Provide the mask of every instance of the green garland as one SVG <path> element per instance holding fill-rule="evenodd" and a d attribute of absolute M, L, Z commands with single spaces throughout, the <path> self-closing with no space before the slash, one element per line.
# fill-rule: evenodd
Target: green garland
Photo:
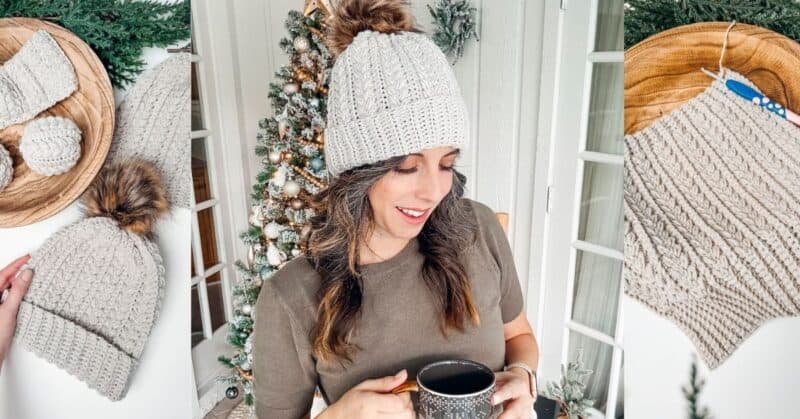
<path fill-rule="evenodd" d="M 183 0 L 168 4 L 153 0 L 0 0 L 0 17 L 32 17 L 49 21 L 68 29 L 85 42 L 94 50 L 104 65 L 114 86 L 123 87 L 133 82 L 144 69 L 145 63 L 141 57 L 144 47 L 167 47 L 190 38 L 190 4 L 188 0 Z"/>
<path fill-rule="evenodd" d="M 650 36 L 671 28 L 693 23 L 717 21 L 727 22 L 734 21 L 764 27 L 800 42 L 800 4 L 795 0 L 627 0 L 625 4 L 625 48 L 631 47 Z"/>

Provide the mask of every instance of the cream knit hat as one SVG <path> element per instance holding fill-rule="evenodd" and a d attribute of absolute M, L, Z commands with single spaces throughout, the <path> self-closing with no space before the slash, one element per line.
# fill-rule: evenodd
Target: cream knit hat
<path fill-rule="evenodd" d="M 17 53 L 0 68 L 0 130 L 10 125 L 26 121 L 54 105 L 74 92 L 77 87 L 77 79 L 72 64 L 53 38 L 45 30 L 38 30 L 32 37 Z"/>
<path fill-rule="evenodd" d="M 365 2 L 349 0 L 344 2 L 348 13 L 340 13 L 332 23 L 334 33 L 344 26 L 354 38 L 338 57 L 332 69 L 328 101 L 327 125 L 325 131 L 325 152 L 327 169 L 333 177 L 351 168 L 435 147 L 448 146 L 465 149 L 469 146 L 469 123 L 467 109 L 451 66 L 442 52 L 425 34 L 393 28 L 390 33 L 382 33 L 392 22 L 375 21 L 389 13 L 369 9 Z M 388 3 L 392 13 L 407 13 L 407 9 L 397 7 L 396 2 L 384 1 L 375 3 Z M 364 27 L 382 28 L 379 32 Z"/>
<path fill-rule="evenodd" d="M 715 80 L 707 90 L 643 130 L 625 138 L 624 179 L 625 230 L 624 269 L 625 292 L 677 324 L 692 340 L 708 367 L 716 368 L 751 334 L 763 323 L 776 317 L 800 315 L 800 146 L 800 129 L 728 91 L 722 82 Z M 728 70 L 728 76 L 752 86 L 744 77 Z"/>

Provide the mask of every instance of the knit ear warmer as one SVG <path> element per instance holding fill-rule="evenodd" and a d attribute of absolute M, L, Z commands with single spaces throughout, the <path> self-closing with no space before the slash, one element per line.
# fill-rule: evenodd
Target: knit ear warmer
<path fill-rule="evenodd" d="M 34 271 L 34 277 L 20 307 L 15 334 L 16 341 L 35 354 L 72 374 L 110 400 L 120 400 L 126 394 L 131 376 L 143 352 L 145 344 L 158 315 L 165 284 L 165 270 L 158 247 L 152 240 L 155 221 L 167 211 L 169 206 L 158 170 L 146 161 L 126 161 L 104 167 L 83 197 L 87 217 L 58 231 L 33 253 L 28 264 Z"/>
<path fill-rule="evenodd" d="M 13 177 L 13 161 L 7 149 L 0 144 L 0 191 L 2 191 L 11 181 Z"/>
<path fill-rule="evenodd" d="M 70 95 L 77 87 L 77 79 L 72 64 L 51 36 L 45 30 L 38 30 L 32 37 L 17 53 L 0 68 L 0 129 L 28 120 Z"/>
<path fill-rule="evenodd" d="M 61 174 L 71 169 L 81 157 L 81 131 L 72 120 L 61 117 L 46 117 L 34 120 L 26 125 L 19 145 L 20 151 L 26 163 L 34 172 L 47 176 Z"/>
<path fill-rule="evenodd" d="M 626 294 L 674 322 L 689 336 L 709 368 L 717 368 L 750 335 L 762 324 L 773 318 L 800 315 L 800 154 L 800 130 L 792 124 L 728 91 L 722 82 L 715 80 L 708 89 L 643 130 L 625 137 L 624 180 L 624 203 L 625 219 L 624 277 Z M 753 86 L 744 77 L 728 70 L 728 76 Z"/>

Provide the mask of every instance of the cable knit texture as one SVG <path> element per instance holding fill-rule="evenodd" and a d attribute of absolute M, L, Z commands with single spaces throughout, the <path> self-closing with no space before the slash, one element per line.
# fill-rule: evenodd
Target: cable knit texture
<path fill-rule="evenodd" d="M 0 68 L 0 130 L 10 125 L 26 121 L 54 105 L 74 92 L 77 87 L 77 79 L 73 66 L 53 38 L 45 30 L 38 30 L 31 38 L 17 53 Z"/>
<path fill-rule="evenodd" d="M 173 206 L 188 208 L 192 205 L 192 196 L 190 120 L 190 64 L 191 54 L 178 52 L 141 77 L 131 89 L 117 111 L 116 129 L 107 160 L 107 163 L 120 159 L 133 158 L 141 158 L 154 164 L 162 174 L 166 186 L 168 199 Z"/>
<path fill-rule="evenodd" d="M 0 192 L 9 184 L 10 184 L 13 178 L 13 161 L 7 149 L 0 143 Z"/>
<path fill-rule="evenodd" d="M 763 323 L 776 317 L 800 315 L 800 153 L 800 131 L 790 123 L 740 98 L 727 90 L 722 82 L 714 81 L 707 90 L 641 131 L 625 138 L 624 179 L 625 229 L 624 270 L 625 292 L 677 324 L 694 343 L 708 367 L 716 368 L 750 335 Z M 728 76 L 753 86 L 741 75 L 728 71 Z"/>
<path fill-rule="evenodd" d="M 72 120 L 58 116 L 40 118 L 30 122 L 25 127 L 20 143 L 19 148 L 25 162 L 34 172 L 47 176 L 57 175 L 66 172 L 75 166 L 81 155 L 81 131 Z"/>
<path fill-rule="evenodd" d="M 405 32 L 387 34 L 366 30 L 357 34 L 352 43 L 338 57 L 332 69 L 328 102 L 327 125 L 325 131 L 327 169 L 333 177 L 351 168 L 444 145 L 465 149 L 469 146 L 469 124 L 467 110 L 454 74 L 446 58 L 437 46 L 424 34 Z"/>
<path fill-rule="evenodd" d="M 165 269 L 156 244 L 138 235 L 124 231 L 112 219 L 105 217 L 90 217 L 75 223 L 57 232 L 32 254 L 28 264 L 34 271 L 34 278 L 25 296 L 17 319 L 16 340 L 29 350 L 80 379 L 104 396 L 115 401 L 125 396 L 129 383 L 129 378 L 135 369 L 158 314 L 165 284 Z"/>

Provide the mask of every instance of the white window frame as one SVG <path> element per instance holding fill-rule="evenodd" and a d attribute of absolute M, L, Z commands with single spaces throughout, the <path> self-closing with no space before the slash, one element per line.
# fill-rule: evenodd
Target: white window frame
<path fill-rule="evenodd" d="M 547 214 L 545 218 L 542 275 L 544 279 L 541 291 L 542 309 L 539 323 L 541 355 L 540 363 L 542 383 L 560 379 L 560 366 L 569 362 L 569 332 L 573 331 L 611 346 L 613 350 L 605 413 L 590 408 L 592 418 L 613 418 L 615 414 L 619 382 L 622 378 L 623 338 L 622 284 L 619 289 L 616 328 L 613 337 L 571 319 L 576 269 L 576 258 L 578 250 L 622 261 L 623 253 L 618 250 L 578 240 L 584 164 L 594 162 L 622 166 L 624 156 L 586 150 L 593 67 L 598 63 L 623 63 L 624 52 L 594 52 L 598 4 L 599 0 L 551 0 L 545 6 L 545 22 L 555 22 L 545 29 L 543 54 L 553 56 L 553 60 L 545 61 L 542 72 L 541 131 L 549 145 L 537 159 L 537 164 L 544 163 L 548 169 L 546 191 L 537 191 L 537 196 L 547 197 Z M 548 96 L 548 86 L 553 92 Z"/>
<path fill-rule="evenodd" d="M 195 54 L 192 61 L 196 66 L 204 129 L 192 132 L 192 140 L 204 138 L 212 198 L 193 207 L 192 231 L 194 274 L 190 286 L 197 285 L 205 340 L 192 349 L 193 371 L 196 391 L 193 403 L 193 418 L 204 417 L 224 395 L 227 385 L 219 381 L 218 377 L 230 374 L 230 370 L 217 360 L 219 355 L 230 355 L 233 351 L 226 341 L 228 331 L 227 320 L 233 316 L 232 285 L 237 275 L 233 262 L 246 259 L 246 248 L 239 238 L 239 232 L 247 228 L 248 208 L 248 194 L 244 172 L 245 163 L 242 151 L 246 146 L 240 134 L 236 112 L 236 95 L 219 93 L 236 91 L 236 81 L 231 54 L 227 3 L 213 0 L 192 0 L 192 16 Z M 220 262 L 209 268 L 204 267 L 197 213 L 207 208 L 213 208 L 214 226 Z M 211 325 L 205 283 L 208 277 L 220 272 L 226 323 L 213 332 Z"/>

